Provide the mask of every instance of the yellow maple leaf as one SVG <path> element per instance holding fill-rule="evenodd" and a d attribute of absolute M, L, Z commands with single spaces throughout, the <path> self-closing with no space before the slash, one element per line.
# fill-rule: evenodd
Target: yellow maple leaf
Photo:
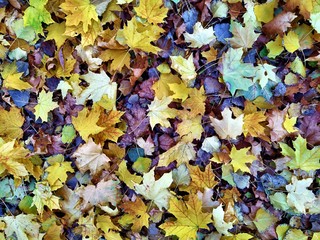
<path fill-rule="evenodd" d="M 108 166 L 106 164 L 111 160 L 102 152 L 102 148 L 100 144 L 99 145 L 95 144 L 91 138 L 90 138 L 88 142 L 89 143 L 84 144 L 77 149 L 72 156 L 76 158 L 76 162 L 75 160 L 76 165 L 81 173 L 85 173 L 88 169 L 92 175 L 96 174 L 97 173 L 104 168 Z"/>
<path fill-rule="evenodd" d="M 101 238 L 101 234 L 95 224 L 95 213 L 93 209 L 91 209 L 87 215 L 88 216 L 81 216 L 78 221 L 80 231 L 83 238 L 85 238 L 89 240 L 99 239 Z"/>
<path fill-rule="evenodd" d="M 151 128 L 153 129 L 155 125 L 159 123 L 162 126 L 167 128 L 170 127 L 170 122 L 166 119 L 171 118 L 175 118 L 176 114 L 176 113 L 175 109 L 172 109 L 167 106 L 172 102 L 172 98 L 168 97 L 165 97 L 160 100 L 159 99 L 155 97 L 154 99 L 148 107 L 149 111 L 147 115 L 148 116 L 149 116 Z"/>
<path fill-rule="evenodd" d="M 231 138 L 232 139 L 236 139 L 237 137 L 238 136 L 242 134 L 243 130 L 242 131 L 243 125 L 243 119 L 244 115 L 242 114 L 233 120 L 232 116 L 232 112 L 229 108 L 225 108 L 221 113 L 223 118 L 224 119 L 220 120 L 214 118 L 210 118 L 212 122 L 211 124 L 214 128 L 220 138 L 225 139 Z"/>
<path fill-rule="evenodd" d="M 148 208 L 141 199 L 142 198 L 136 198 L 135 202 L 128 201 L 121 204 L 120 206 L 127 214 L 123 216 L 125 217 L 129 215 L 130 219 L 126 218 L 130 221 L 126 223 L 133 224 L 131 228 L 132 232 L 140 232 L 142 227 L 144 226 L 148 228 L 149 226 L 149 219 Z M 139 219 L 139 221 L 136 220 Z"/>
<path fill-rule="evenodd" d="M 33 87 L 29 84 L 30 83 L 25 82 L 20 79 L 23 73 L 15 73 L 8 76 L 8 77 L 4 79 L 4 84 L 3 86 L 8 89 L 25 90 Z"/>
<path fill-rule="evenodd" d="M 134 184 L 140 184 L 142 180 L 142 177 L 137 175 L 133 174 L 130 173 L 127 168 L 126 161 L 123 160 L 119 165 L 118 171 L 116 172 L 119 179 L 125 183 L 129 188 L 134 189 Z"/>
<path fill-rule="evenodd" d="M 171 74 L 169 70 L 169 73 L 161 73 L 159 80 L 154 82 L 152 88 L 155 92 L 155 97 L 159 98 L 157 99 L 161 99 L 164 97 L 168 97 L 174 94 L 170 89 L 169 84 L 175 83 L 178 84 L 181 82 L 180 78 L 176 75 Z"/>
<path fill-rule="evenodd" d="M 93 137 L 97 143 L 99 143 L 103 144 L 106 140 L 110 140 L 116 142 L 117 142 L 118 138 L 124 134 L 122 130 L 121 130 L 115 126 L 117 123 L 121 122 L 120 118 L 124 113 L 124 112 L 113 110 L 112 110 L 108 112 L 108 114 L 103 113 L 101 114 L 100 115 L 99 121 L 96 123 L 100 126 L 105 128 L 104 130 L 97 134 L 93 136 Z"/>
<path fill-rule="evenodd" d="M 277 57 L 284 49 L 282 45 L 282 38 L 278 35 L 274 41 L 271 41 L 266 44 L 266 46 L 269 52 L 268 55 L 268 57 L 273 58 Z"/>
<path fill-rule="evenodd" d="M 180 82 L 182 83 L 168 83 L 168 85 L 171 91 L 174 93 L 171 97 L 177 99 L 181 99 L 183 103 L 188 97 L 189 95 L 189 89 L 184 82 Z"/>
<path fill-rule="evenodd" d="M 68 39 L 68 36 L 64 35 L 64 34 L 66 30 L 65 22 L 61 22 L 63 23 L 55 23 L 50 25 L 45 29 L 48 31 L 47 40 L 51 40 L 49 39 L 55 40 L 56 44 L 58 49 L 63 45 L 66 39 Z"/>
<path fill-rule="evenodd" d="M 104 61 L 107 61 L 112 60 L 110 67 L 112 71 L 119 71 L 125 66 L 128 68 L 130 68 L 130 55 L 128 49 L 108 49 L 104 51 L 98 56 Z"/>
<path fill-rule="evenodd" d="M 189 91 L 189 98 L 185 100 L 182 104 L 182 106 L 186 109 L 190 110 L 189 115 L 190 113 L 190 117 L 195 117 L 198 115 L 204 115 L 205 111 L 205 104 L 206 98 L 205 91 L 203 86 L 201 86 L 201 88 L 199 90 L 195 88 L 191 88 Z"/>
<path fill-rule="evenodd" d="M 244 118 L 243 119 L 244 123 L 243 124 L 243 132 L 246 137 L 249 133 L 252 137 L 261 137 L 265 135 L 264 130 L 265 132 L 265 128 L 261 123 L 266 121 L 268 119 L 267 118 L 262 111 L 258 111 L 260 112 L 254 112 L 249 114 L 245 114 Z"/>
<path fill-rule="evenodd" d="M 204 132 L 201 122 L 202 116 L 199 115 L 195 117 L 190 119 L 183 119 L 183 121 L 182 122 L 178 124 L 176 132 L 180 135 L 181 139 L 181 141 L 190 142 L 191 142 L 195 139 L 200 140 L 203 130 Z"/>
<path fill-rule="evenodd" d="M 39 94 L 38 99 L 38 103 L 35 107 L 35 113 L 36 119 L 41 118 L 42 121 L 48 121 L 48 113 L 54 109 L 58 107 L 59 107 L 57 103 L 52 101 L 53 93 L 51 92 L 45 93 L 47 92 L 43 89 Z"/>
<path fill-rule="evenodd" d="M 254 10 L 254 12 L 258 20 L 259 21 L 265 23 L 269 22 L 273 19 L 274 15 L 274 8 L 276 8 L 278 4 L 278 0 L 271 0 L 271 1 L 261 4 L 259 4 L 255 5 Z"/>
<path fill-rule="evenodd" d="M 36 205 L 37 210 L 40 215 L 42 215 L 44 208 L 44 206 L 46 206 L 51 210 L 56 209 L 60 209 L 59 201 L 59 197 L 58 197 L 54 195 L 53 194 L 48 182 L 47 181 L 43 181 L 41 182 L 37 182 L 36 185 L 35 189 L 33 192 L 34 195 L 33 200 L 31 207 Z"/>
<path fill-rule="evenodd" d="M 176 160 L 177 162 L 177 166 L 178 166 L 186 162 L 188 163 L 189 160 L 193 160 L 195 157 L 196 153 L 194 149 L 194 145 L 192 143 L 180 142 L 159 156 L 159 161 L 158 166 L 167 166 L 172 162 Z"/>
<path fill-rule="evenodd" d="M 168 9 L 164 7 L 163 6 L 163 2 L 158 0 L 140 0 L 139 6 L 134 8 L 134 9 L 139 17 L 146 19 L 150 23 L 156 24 L 164 22 L 163 21 L 163 20 L 167 15 Z"/>
<path fill-rule="evenodd" d="M 71 162 L 56 162 L 50 166 L 46 169 L 46 172 L 48 172 L 47 180 L 50 186 L 52 191 L 54 191 L 62 187 L 63 187 L 63 185 L 67 179 L 67 172 L 69 172 L 73 173 L 74 171 L 72 167 L 71 166 Z"/>
<path fill-rule="evenodd" d="M 69 26 L 66 28 L 65 35 L 73 37 L 80 35 L 81 35 L 81 43 L 82 47 L 88 46 L 89 45 L 93 45 L 100 32 L 102 31 L 102 27 L 100 23 L 100 22 L 92 20 L 91 21 L 91 25 L 89 25 L 89 29 L 86 33 L 83 29 L 82 24 L 74 26 Z"/>
<path fill-rule="evenodd" d="M 132 49 L 142 50 L 142 51 L 154 53 L 156 54 L 156 53 L 161 49 L 157 47 L 150 44 L 152 42 L 158 39 L 160 35 L 164 30 L 157 25 L 143 25 L 137 21 L 135 17 L 129 21 L 127 22 L 127 26 L 124 26 L 123 30 L 118 31 L 116 40 L 122 45 L 126 44 Z"/>
<path fill-rule="evenodd" d="M 250 154 L 248 156 L 247 152 L 249 151 L 250 147 L 239 149 L 241 150 L 237 150 L 235 146 L 233 146 L 230 153 L 231 163 L 230 163 L 233 167 L 235 173 L 237 170 L 241 170 L 242 172 L 246 172 L 250 173 L 250 170 L 246 164 L 248 163 L 252 163 L 256 158 L 255 156 Z"/>
<path fill-rule="evenodd" d="M 97 123 L 99 119 L 100 114 L 100 110 L 97 108 L 95 108 L 89 112 L 88 108 L 84 108 L 83 110 L 79 112 L 77 117 L 72 117 L 72 123 L 75 129 L 77 130 L 84 141 L 88 141 L 89 136 L 92 135 L 97 134 L 105 129 L 104 127 L 97 126 Z"/>
<path fill-rule="evenodd" d="M 4 176 L 7 174 L 11 174 L 14 176 L 15 180 L 20 180 L 22 176 L 23 177 L 27 176 L 28 172 L 24 164 L 23 165 L 23 160 L 26 159 L 26 158 L 29 153 L 29 151 L 21 146 L 15 146 L 15 140 L 8 142 L 4 142 L 2 138 L 0 138 L 0 176 Z"/>
<path fill-rule="evenodd" d="M 96 224 L 97 228 L 101 229 L 105 234 L 108 234 L 110 230 L 113 230 L 120 231 L 120 230 L 112 221 L 111 217 L 108 215 L 98 215 L 96 218 Z M 112 239 L 111 237 L 110 239 Z"/>
<path fill-rule="evenodd" d="M 296 125 L 297 117 L 291 117 L 290 119 L 288 113 L 285 117 L 285 119 L 283 123 L 283 126 L 286 131 L 287 129 L 288 134 L 289 133 L 297 132 L 298 130 L 295 128 L 294 127 L 295 123 Z"/>
<path fill-rule="evenodd" d="M 8 89 L 24 90 L 27 89 L 32 88 L 32 84 L 31 86 L 28 82 L 26 82 L 20 79 L 22 77 L 23 73 L 17 72 L 17 67 L 15 62 L 13 62 L 9 64 L 5 64 L 2 72 L 1 73 L 2 78 L 4 79 L 3 82 L 3 87 L 7 88 Z"/>
<path fill-rule="evenodd" d="M 203 57 L 207 59 L 207 62 L 211 62 L 216 60 L 217 58 L 217 52 L 218 54 L 217 50 L 212 47 L 209 50 L 201 53 Z"/>
<path fill-rule="evenodd" d="M 187 58 L 189 59 L 186 59 L 181 56 L 170 56 L 171 62 L 172 60 L 171 68 L 172 68 L 180 74 L 182 79 L 188 87 L 192 87 L 192 86 L 197 75 L 193 61 L 193 56 L 192 54 Z"/>
<path fill-rule="evenodd" d="M 78 26 L 82 22 L 83 31 L 86 33 L 89 29 L 89 25 L 91 25 L 91 21 L 92 19 L 95 21 L 99 21 L 98 14 L 97 14 L 95 6 L 90 3 L 90 0 L 66 0 L 65 2 L 60 5 L 61 9 L 68 15 L 65 17 L 66 21 L 66 26 Z"/>
<path fill-rule="evenodd" d="M 4 138 L 5 140 L 9 140 L 18 139 L 22 137 L 23 133 L 22 126 L 24 122 L 24 118 L 21 114 L 21 110 L 19 108 L 13 107 L 10 108 L 10 111 L 7 111 L 1 107 L 0 108 L 0 136 Z"/>
<path fill-rule="evenodd" d="M 288 52 L 292 53 L 299 49 L 300 47 L 299 39 L 297 34 L 293 31 L 289 31 L 285 36 L 284 34 L 283 40 L 283 44 L 287 51 L 290 51 Z"/>
<path fill-rule="evenodd" d="M 199 191 L 204 192 L 204 189 L 207 188 L 214 188 L 218 183 L 219 182 L 215 181 L 215 175 L 212 170 L 210 162 L 205 168 L 204 171 L 201 170 L 199 166 L 193 166 L 189 165 L 188 167 L 190 174 L 190 176 L 192 180 L 189 187 L 191 190 L 195 192 Z"/>
<path fill-rule="evenodd" d="M 174 197 L 170 199 L 169 207 L 168 211 L 178 219 L 175 221 L 169 221 L 164 223 L 159 226 L 166 232 L 165 236 L 177 235 L 179 239 L 183 240 L 196 239 L 198 229 L 209 229 L 207 225 L 212 222 L 211 217 L 211 213 L 204 213 L 202 210 L 202 202 L 198 198 L 196 194 L 191 194 L 187 202 L 180 201 Z"/>

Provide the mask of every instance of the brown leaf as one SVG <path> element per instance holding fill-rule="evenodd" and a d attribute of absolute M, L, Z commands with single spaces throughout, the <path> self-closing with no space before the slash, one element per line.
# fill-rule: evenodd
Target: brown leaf
<path fill-rule="evenodd" d="M 282 12 L 274 18 L 274 19 L 263 26 L 263 32 L 268 35 L 278 34 L 282 37 L 289 27 L 291 27 L 291 23 L 297 16 L 294 14 L 290 12 Z"/>

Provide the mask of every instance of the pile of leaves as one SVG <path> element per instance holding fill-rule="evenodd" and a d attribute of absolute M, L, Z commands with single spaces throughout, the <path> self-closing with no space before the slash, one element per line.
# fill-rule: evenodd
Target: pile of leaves
<path fill-rule="evenodd" d="M 265 1 L 243 0 L 41 0 L 0 0 L 0 57 L 1 61 L 0 126 L 0 239 L 178 239 L 311 239 L 320 239 L 320 70 L 320 0 L 271 0 Z"/>

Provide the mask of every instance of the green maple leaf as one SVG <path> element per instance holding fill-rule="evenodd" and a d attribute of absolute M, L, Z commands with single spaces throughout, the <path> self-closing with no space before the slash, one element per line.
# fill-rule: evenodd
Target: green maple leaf
<path fill-rule="evenodd" d="M 224 82 L 227 84 L 228 88 L 232 95 L 234 95 L 237 89 L 246 91 L 254 84 L 250 77 L 255 77 L 255 69 L 252 64 L 244 63 L 240 60 L 243 54 L 243 49 L 241 48 L 236 49 L 230 48 L 223 56 L 221 64 L 220 62 L 219 70 L 223 77 Z"/>
<path fill-rule="evenodd" d="M 23 20 L 24 18 L 24 25 L 26 26 L 30 26 L 37 32 L 35 33 L 39 33 L 43 34 L 42 23 L 42 22 L 47 24 L 54 23 L 52 19 L 50 14 L 45 7 L 46 3 L 47 5 L 48 0 L 29 0 L 30 6 L 25 10 Z"/>
<path fill-rule="evenodd" d="M 282 155 L 287 156 L 292 159 L 287 164 L 288 167 L 292 169 L 300 169 L 306 171 L 316 170 L 320 168 L 320 161 L 319 163 L 320 155 L 320 148 L 319 146 L 315 147 L 311 150 L 307 149 L 307 144 L 306 139 L 303 138 L 299 135 L 295 141 L 293 141 L 293 145 L 294 149 L 290 147 L 286 144 L 284 143 L 280 143 L 280 146 L 282 150 Z"/>

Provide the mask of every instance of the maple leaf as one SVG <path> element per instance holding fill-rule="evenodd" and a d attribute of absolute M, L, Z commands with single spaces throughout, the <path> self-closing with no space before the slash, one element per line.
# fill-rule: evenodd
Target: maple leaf
<path fill-rule="evenodd" d="M 124 26 L 123 30 L 119 31 L 118 31 L 116 40 L 122 45 L 128 44 L 127 45 L 132 49 L 136 49 L 141 50 L 147 52 L 155 53 L 155 54 L 160 50 L 158 47 L 151 45 L 151 42 L 157 40 L 160 35 L 163 31 L 163 29 L 156 25 L 150 25 L 144 26 L 135 19 L 137 18 L 132 18 L 131 20 L 127 22 L 127 26 Z"/>
<path fill-rule="evenodd" d="M 287 199 L 288 205 L 292 207 L 298 211 L 300 213 L 306 214 L 306 209 L 312 206 L 314 201 L 317 199 L 312 191 L 307 189 L 311 184 L 314 180 L 312 178 L 302 179 L 303 180 L 298 180 L 296 176 L 292 176 L 292 183 L 287 185 L 286 184 L 286 189 L 288 192 Z M 318 162 L 319 164 L 319 159 Z"/>
<path fill-rule="evenodd" d="M 261 233 L 267 230 L 272 224 L 276 223 L 278 219 L 273 215 L 264 209 L 262 208 L 260 208 L 256 213 L 253 223 L 254 223 L 260 233 Z"/>
<path fill-rule="evenodd" d="M 68 175 L 67 176 L 67 172 L 69 172 L 73 173 L 74 171 L 72 167 L 71 166 L 71 162 L 56 162 L 50 166 L 46 169 L 46 172 L 48 172 L 47 180 L 51 187 L 52 191 L 54 191 L 59 188 L 63 187 L 63 185 L 67 179 Z"/>
<path fill-rule="evenodd" d="M 98 215 L 96 219 L 96 224 L 97 228 L 101 229 L 105 234 L 108 234 L 110 230 L 115 230 L 119 231 L 120 230 L 112 221 L 110 216 L 106 215 Z"/>
<path fill-rule="evenodd" d="M 97 173 L 107 166 L 106 164 L 111 160 L 102 152 L 102 148 L 100 144 L 98 144 L 98 145 L 93 142 L 92 138 L 89 138 L 88 142 L 85 144 L 81 146 L 73 153 L 72 157 L 76 157 L 76 164 L 78 169 L 83 173 L 89 170 L 92 175 L 96 174 Z"/>
<path fill-rule="evenodd" d="M 189 95 L 189 89 L 184 82 L 180 82 L 182 83 L 168 83 L 168 85 L 171 91 L 175 94 L 171 95 L 171 97 L 175 99 L 181 99 L 183 103 L 188 97 Z"/>
<path fill-rule="evenodd" d="M 248 90 L 253 84 L 251 77 L 255 77 L 255 70 L 252 64 L 244 63 L 241 62 L 241 58 L 243 54 L 243 50 L 244 49 L 240 48 L 235 49 L 231 48 L 223 55 L 222 61 L 219 66 L 220 68 L 219 70 L 223 77 L 224 83 L 225 81 L 230 92 L 234 95 L 237 89 L 244 90 Z"/>
<path fill-rule="evenodd" d="M 287 144 L 283 143 L 279 143 L 282 150 L 281 153 L 285 156 L 291 157 L 291 161 L 288 162 L 287 165 L 290 169 L 300 169 L 306 171 L 316 170 L 320 168 L 320 160 L 319 162 L 320 154 L 320 147 L 318 146 L 317 146 L 312 149 L 311 150 L 307 149 L 307 144 L 306 139 L 302 138 L 299 134 L 295 141 L 293 141 L 293 145 L 294 149 L 290 147 Z"/>
<path fill-rule="evenodd" d="M 68 38 L 69 37 L 64 35 L 66 28 L 65 22 L 61 22 L 63 23 L 54 23 L 48 26 L 46 29 L 48 31 L 47 40 L 51 40 L 49 39 L 55 40 L 55 42 L 57 46 L 58 50 L 61 47 Z"/>
<path fill-rule="evenodd" d="M 178 124 L 176 132 L 180 135 L 181 139 L 181 141 L 190 142 L 191 142 L 195 139 L 200 140 L 203 131 L 204 131 L 202 126 L 201 123 L 202 116 L 197 116 L 191 119 L 183 119 L 183 121 L 182 122 Z"/>
<path fill-rule="evenodd" d="M 64 34 L 68 36 L 73 37 L 80 35 L 81 35 L 81 43 L 82 47 L 88 46 L 89 45 L 93 45 L 100 32 L 102 31 L 102 27 L 100 22 L 92 20 L 91 21 L 91 25 L 88 26 L 89 29 L 86 33 L 83 28 L 82 23 L 78 25 L 74 26 L 68 26 Z"/>
<path fill-rule="evenodd" d="M 190 110 L 190 112 L 188 114 L 188 116 L 192 117 L 190 118 L 195 117 L 199 114 L 202 116 L 205 112 L 205 102 L 207 98 L 206 97 L 204 87 L 202 86 L 199 90 L 195 88 L 191 88 L 189 91 L 189 98 L 185 100 L 182 104 L 182 106 L 186 109 Z"/>
<path fill-rule="evenodd" d="M 217 59 L 217 54 L 218 54 L 217 50 L 212 47 L 211 46 L 210 50 L 206 51 L 201 53 L 203 57 L 207 59 L 207 62 L 211 62 Z"/>
<path fill-rule="evenodd" d="M 83 90 L 77 99 L 77 103 L 80 104 L 84 104 L 86 100 L 90 99 L 94 102 L 98 102 L 104 96 L 102 95 L 107 95 L 109 99 L 110 99 L 115 103 L 117 91 L 117 83 L 113 82 L 110 82 L 110 79 L 103 69 L 99 74 L 90 71 L 86 74 L 81 76 L 81 78 L 85 80 L 85 81 L 91 85 L 84 90 Z"/>
<path fill-rule="evenodd" d="M 32 87 L 28 82 L 25 82 L 20 79 L 22 77 L 23 73 L 19 72 L 17 72 L 17 67 L 15 62 L 10 63 L 12 64 L 5 64 L 2 73 L 1 71 L 1 75 L 3 79 L 3 87 L 7 88 L 8 89 L 12 89 L 23 90 L 28 89 Z"/>
<path fill-rule="evenodd" d="M 304 16 L 305 19 L 309 19 L 310 15 L 310 13 L 313 9 L 313 0 L 289 0 L 287 1 L 285 6 L 289 11 L 294 12 L 295 9 L 298 8 L 299 8 L 300 14 Z"/>
<path fill-rule="evenodd" d="M 242 114 L 233 120 L 232 116 L 232 112 L 229 108 L 225 108 L 221 113 L 222 117 L 222 121 L 211 117 L 211 124 L 214 128 L 219 137 L 223 139 L 229 139 L 227 138 L 235 139 L 240 135 L 242 134 L 243 130 L 242 131 L 243 125 L 243 119 L 244 115 Z"/>
<path fill-rule="evenodd" d="M 279 36 L 278 35 L 274 41 L 267 42 L 266 46 L 269 52 L 268 55 L 268 57 L 273 58 L 277 57 L 280 53 L 281 54 L 284 49 L 282 45 L 282 38 Z"/>
<path fill-rule="evenodd" d="M 169 207 L 168 211 L 175 216 L 178 220 L 171 222 L 166 222 L 160 225 L 161 229 L 165 230 L 167 236 L 175 235 L 179 237 L 179 239 L 183 240 L 192 239 L 196 239 L 197 232 L 200 228 L 205 229 L 209 229 L 207 225 L 212 222 L 210 213 L 206 213 L 202 212 L 202 203 L 195 194 L 191 194 L 188 201 L 184 203 L 184 202 L 178 200 L 177 198 L 173 197 L 170 200 Z"/>
<path fill-rule="evenodd" d="M 72 224 L 75 220 L 80 218 L 82 214 L 80 207 L 80 198 L 74 191 L 70 189 L 65 185 L 63 187 L 57 191 L 59 195 L 57 196 L 61 196 L 63 199 L 60 200 L 61 209 L 66 215 L 66 219 L 69 224 Z"/>
<path fill-rule="evenodd" d="M 283 44 L 287 51 L 291 52 L 292 53 L 299 49 L 300 47 L 299 39 L 297 34 L 293 31 L 289 31 L 285 36 L 284 34 L 283 40 Z"/>
<path fill-rule="evenodd" d="M 170 122 L 166 119 L 171 118 L 175 118 L 176 114 L 175 110 L 168 107 L 172 100 L 173 99 L 169 97 L 165 97 L 159 100 L 156 96 L 154 99 L 148 107 L 149 112 L 148 112 L 147 116 L 149 116 L 151 129 L 152 128 L 153 129 L 155 125 L 159 123 L 162 126 L 167 128 L 170 127 Z"/>
<path fill-rule="evenodd" d="M 119 200 L 120 191 L 119 193 L 119 180 L 115 179 L 117 180 L 109 180 L 105 181 L 103 180 L 99 182 L 96 186 L 94 185 L 82 186 L 76 189 L 76 193 L 83 199 L 82 210 L 91 208 L 93 206 L 103 206 L 109 203 L 113 205 L 115 207 Z"/>
<path fill-rule="evenodd" d="M 267 119 L 267 118 L 264 114 L 264 112 L 259 111 L 253 113 L 247 114 L 246 113 L 243 119 L 244 122 L 243 127 L 243 132 L 246 137 L 249 133 L 252 137 L 260 137 L 264 139 L 268 139 L 269 138 L 265 137 L 265 128 L 261 123 L 265 122 Z"/>
<path fill-rule="evenodd" d="M 151 200 L 155 203 L 160 210 L 163 208 L 167 209 L 168 207 L 168 202 L 170 198 L 172 195 L 171 194 L 167 189 L 171 184 L 173 180 L 172 177 L 172 172 L 166 173 L 162 175 L 162 177 L 157 180 L 155 180 L 154 172 L 154 168 L 149 171 L 149 172 L 144 174 L 143 177 L 143 182 L 141 185 L 135 184 L 134 188 L 137 193 L 140 194 L 146 198 L 146 199 Z"/>
<path fill-rule="evenodd" d="M 0 137 L 0 173 L 1 175 L 5 175 L 4 173 L 8 172 L 8 173 L 13 175 L 15 179 L 20 179 L 20 178 L 28 175 L 28 172 L 25 165 L 23 164 L 24 160 L 27 156 L 29 153 L 29 151 L 21 146 L 15 146 L 15 140 L 9 142 L 5 142 Z"/>
<path fill-rule="evenodd" d="M 116 171 L 116 173 L 120 180 L 124 182 L 129 188 L 134 189 L 134 185 L 136 184 L 140 184 L 142 180 L 142 177 L 135 174 L 131 174 L 128 170 L 127 168 L 126 161 L 122 161 L 119 165 L 118 171 Z"/>
<path fill-rule="evenodd" d="M 42 23 L 42 22 L 47 24 L 54 23 L 49 12 L 46 10 L 45 6 L 48 1 L 49 0 L 30 0 L 29 2 L 30 6 L 24 11 L 24 18 L 23 16 L 25 26 L 30 26 L 34 29 L 36 33 L 40 33 L 43 34 Z"/>
<path fill-rule="evenodd" d="M 254 27 L 250 22 L 246 24 L 245 28 L 239 23 L 235 21 L 232 21 L 231 24 L 230 29 L 231 33 L 232 31 L 233 37 L 228 39 L 229 40 L 232 47 L 238 48 L 242 48 L 247 49 L 252 47 L 255 41 L 256 41 L 260 34 L 256 34 L 254 31 Z"/>
<path fill-rule="evenodd" d="M 133 232 L 140 232 L 142 227 L 144 226 L 148 228 L 149 226 L 149 219 L 148 208 L 141 199 L 142 198 L 136 198 L 135 202 L 128 201 L 121 204 L 120 206 L 128 215 L 124 215 L 124 219 L 128 216 L 129 216 L 130 219 L 128 219 L 130 223 L 132 220 L 133 225 L 131 228 Z M 139 219 L 139 221 L 136 220 Z"/>
<path fill-rule="evenodd" d="M 96 108 L 89 112 L 88 108 L 84 108 L 83 110 L 79 112 L 77 117 L 72 117 L 72 123 L 75 129 L 77 130 L 84 141 L 88 141 L 89 135 L 92 135 L 97 134 L 105 129 L 106 128 L 102 127 L 96 125 L 99 119 L 100 114 L 100 110 Z"/>
<path fill-rule="evenodd" d="M 93 209 L 91 210 L 90 210 L 88 215 L 86 216 L 81 216 L 78 221 L 79 227 L 81 230 L 81 234 L 83 238 L 85 238 L 89 240 L 100 239 L 101 235 L 101 234 L 95 224 L 95 213 Z"/>
<path fill-rule="evenodd" d="M 278 83 L 280 80 L 274 71 L 277 68 L 273 66 L 268 64 L 260 64 L 255 68 L 256 70 L 256 74 L 252 81 L 256 82 L 259 81 L 259 85 L 263 88 L 267 85 L 268 81 L 270 80 L 274 82 Z"/>
<path fill-rule="evenodd" d="M 192 34 L 188 33 L 184 33 L 185 41 L 187 42 L 191 42 L 190 47 L 196 48 L 200 48 L 204 45 L 206 45 L 212 42 L 216 39 L 214 35 L 214 30 L 213 32 L 212 28 L 204 29 L 199 21 L 194 25 L 193 29 L 193 33 Z"/>
<path fill-rule="evenodd" d="M 249 154 L 248 156 L 247 152 L 249 151 L 250 147 L 239 149 L 241 150 L 237 150 L 235 146 L 233 146 L 230 153 L 231 163 L 230 163 L 233 167 L 235 173 L 237 170 L 241 170 L 242 172 L 246 172 L 250 173 L 250 170 L 246 164 L 248 163 L 252 163 L 253 161 L 257 159 L 254 155 Z"/>
<path fill-rule="evenodd" d="M 221 203 L 217 208 L 213 209 L 212 213 L 213 217 L 213 224 L 214 226 L 220 234 L 223 234 L 228 236 L 231 235 L 231 233 L 227 231 L 233 227 L 233 224 L 230 222 L 226 223 L 224 219 L 225 213 L 223 210 L 222 205 Z"/>
<path fill-rule="evenodd" d="M 118 138 L 123 135 L 123 131 L 116 127 L 115 125 L 121 121 L 120 119 L 124 112 L 112 110 L 107 113 L 109 114 L 103 114 L 105 113 L 100 114 L 100 117 L 97 123 L 100 126 L 105 128 L 103 131 L 94 136 L 95 141 L 100 143 L 103 144 L 106 140 L 110 140 L 116 142 L 117 142 Z"/>
<path fill-rule="evenodd" d="M 172 162 L 176 160 L 178 166 L 195 158 L 196 153 L 194 149 L 194 145 L 192 143 L 180 142 L 159 156 L 159 161 L 158 166 L 167 166 Z"/>
<path fill-rule="evenodd" d="M 4 140 L 9 140 L 18 139 L 22 137 L 23 133 L 22 126 L 24 122 L 24 118 L 21 114 L 21 110 L 15 107 L 11 107 L 9 111 L 4 110 L 6 109 L 0 108 L 0 136 L 4 138 Z"/>
<path fill-rule="evenodd" d="M 193 61 L 193 56 L 192 54 L 187 58 L 189 59 L 186 59 L 181 56 L 170 56 L 171 62 L 172 60 L 171 68 L 172 68 L 180 74 L 182 79 L 188 87 L 192 87 L 194 81 L 197 75 Z"/>
<path fill-rule="evenodd" d="M 266 24 L 263 25 L 263 30 L 266 34 L 270 34 L 270 35 L 274 34 L 278 34 L 282 37 L 284 33 L 284 31 L 285 33 L 290 26 L 291 28 L 291 22 L 297 17 L 294 13 L 290 12 L 286 12 L 284 11 L 279 14 L 271 21 Z"/>
<path fill-rule="evenodd" d="M 39 233 L 40 225 L 36 220 L 36 215 L 30 214 L 20 214 L 16 216 L 8 216 L 0 217 L 0 221 L 4 221 L 6 223 L 6 227 L 4 231 L 7 237 L 7 239 L 10 239 L 15 236 L 18 240 L 23 240 L 28 239 L 32 240 L 39 239 Z"/>
<path fill-rule="evenodd" d="M 286 114 L 286 111 L 280 111 L 276 109 L 271 112 L 272 113 L 267 113 L 268 121 L 269 122 L 268 127 L 272 130 L 270 134 L 271 136 L 271 141 L 278 141 L 284 138 L 285 135 L 286 137 L 287 132 L 284 128 L 283 126 L 284 118 Z"/>
<path fill-rule="evenodd" d="M 98 56 L 104 61 L 107 61 L 112 60 L 110 67 L 112 71 L 121 71 L 121 69 L 125 66 L 128 68 L 130 68 L 130 55 L 128 49 L 108 49 L 104 51 Z"/>
<path fill-rule="evenodd" d="M 200 171 L 202 170 L 197 166 L 191 166 L 191 165 L 188 167 L 190 176 L 192 180 L 189 187 L 188 188 L 195 192 L 199 191 L 204 192 L 204 189 L 207 188 L 214 188 L 218 183 L 219 182 L 215 181 L 215 175 L 212 170 L 210 162 L 205 168 L 204 171 Z"/>
<path fill-rule="evenodd" d="M 261 4 L 259 4 L 255 5 L 254 10 L 254 12 L 259 22 L 260 21 L 266 23 L 270 22 L 273 18 L 274 14 L 274 10 L 277 6 L 278 4 L 278 0 L 274 0 Z"/>
<path fill-rule="evenodd" d="M 89 0 L 66 0 L 65 2 L 60 5 L 61 9 L 68 15 L 65 17 L 66 21 L 66 26 L 77 26 L 82 22 L 83 31 L 86 33 L 89 29 L 89 25 L 91 25 L 91 21 L 92 19 L 95 21 L 99 21 L 95 6 L 91 4 Z M 83 13 L 87 13 L 84 16 Z"/>
<path fill-rule="evenodd" d="M 43 214 L 44 206 L 46 206 L 51 210 L 56 209 L 60 209 L 59 201 L 59 197 L 58 197 L 53 194 L 48 182 L 44 181 L 42 182 L 37 182 L 35 188 L 33 192 L 34 195 L 33 200 L 31 207 L 36 206 L 38 212 L 41 216 Z"/>
<path fill-rule="evenodd" d="M 48 113 L 54 109 L 58 107 L 58 105 L 57 103 L 52 101 L 53 93 L 51 92 L 46 93 L 45 89 L 44 91 L 43 89 L 39 94 L 38 99 L 38 103 L 35 107 L 34 106 L 36 119 L 41 118 L 42 121 L 48 121 Z"/>
<path fill-rule="evenodd" d="M 139 6 L 134 8 L 134 9 L 139 17 L 146 19 L 149 23 L 158 24 L 158 23 L 162 23 L 164 18 L 166 17 L 168 10 L 167 8 L 163 7 L 163 3 L 162 1 L 154 0 L 140 0 L 139 5 Z"/>

